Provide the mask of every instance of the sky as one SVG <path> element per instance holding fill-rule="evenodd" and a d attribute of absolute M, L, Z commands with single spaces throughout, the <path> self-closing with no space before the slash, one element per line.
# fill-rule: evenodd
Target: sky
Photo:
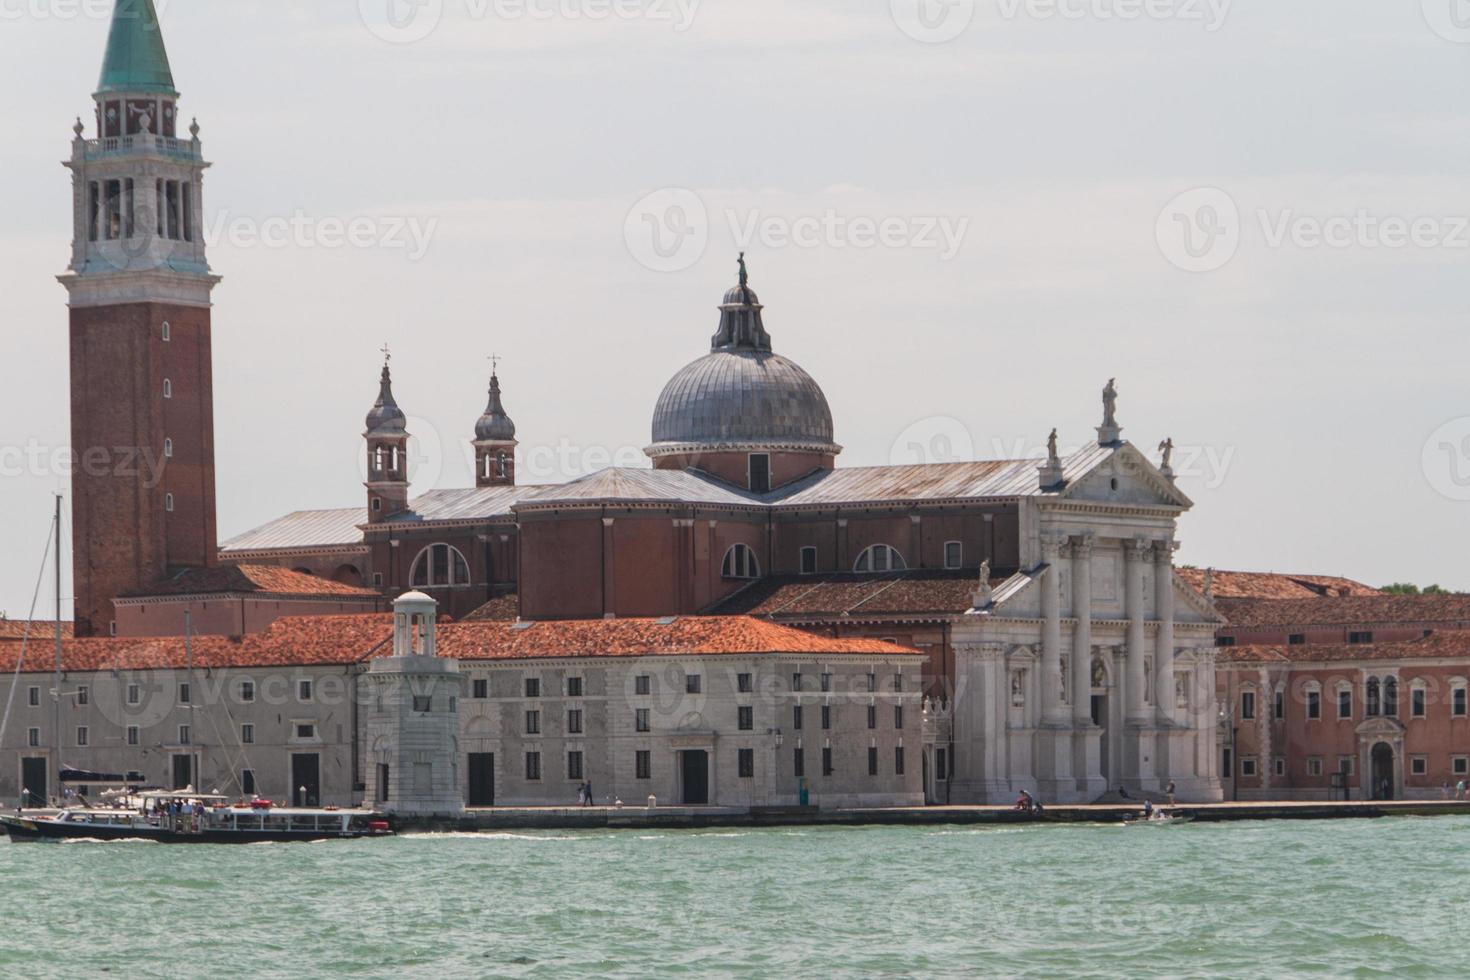
<path fill-rule="evenodd" d="M 1197 505 L 1182 521 L 1180 562 L 1223 568 L 1327 574 L 1470 589 L 1470 405 L 1464 276 L 1470 261 L 1470 0 L 231 0 L 166 0 L 158 5 L 185 118 L 198 117 L 206 156 L 206 238 L 219 285 L 212 319 L 220 539 L 294 510 L 363 504 L 362 430 L 387 343 L 398 397 L 416 437 L 414 490 L 471 485 L 470 440 L 494 354 L 521 440 L 520 483 L 555 483 L 609 465 L 644 466 L 653 406 L 666 379 L 705 352 L 743 249 L 777 350 L 810 370 L 829 395 L 846 466 L 1039 455 L 1053 426 L 1067 449 L 1094 437 L 1106 380 L 1117 376 L 1124 436 L 1148 452 L 1172 437 L 1181 487 Z M 28 613 L 56 492 L 67 493 L 68 375 L 66 295 L 55 279 L 69 261 L 71 124 L 89 116 L 111 12 L 108 0 L 0 0 L 0 83 L 9 91 L 0 150 L 0 290 L 4 343 L 0 392 L 0 610 Z"/>

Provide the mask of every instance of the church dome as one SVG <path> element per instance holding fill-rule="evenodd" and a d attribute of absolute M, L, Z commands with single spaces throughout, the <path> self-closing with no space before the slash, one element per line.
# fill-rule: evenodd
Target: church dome
<path fill-rule="evenodd" d="M 380 380 L 380 395 L 366 419 L 367 436 L 401 436 L 406 434 L 406 416 L 397 404 L 393 396 L 390 369 L 385 363 Z"/>
<path fill-rule="evenodd" d="M 835 454 L 841 451 L 834 441 L 834 423 L 829 403 L 817 382 L 796 363 L 773 352 L 769 335 L 765 330 L 761 304 L 749 284 L 742 257 L 741 283 L 727 293 L 721 308 L 721 328 L 712 341 L 711 353 L 678 372 L 664 389 L 655 408 L 650 455 L 655 457 L 694 452 L 768 450 Z"/>

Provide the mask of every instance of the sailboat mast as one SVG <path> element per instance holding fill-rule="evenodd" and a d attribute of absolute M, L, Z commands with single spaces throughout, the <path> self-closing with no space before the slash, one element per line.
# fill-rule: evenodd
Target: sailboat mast
<path fill-rule="evenodd" d="M 55 501 L 54 532 L 54 575 L 55 597 L 54 617 L 55 655 L 53 686 L 53 726 L 55 745 L 56 789 L 59 796 L 61 790 L 62 752 L 61 711 L 62 679 L 61 558 L 61 514 L 62 496 L 57 493 Z"/>

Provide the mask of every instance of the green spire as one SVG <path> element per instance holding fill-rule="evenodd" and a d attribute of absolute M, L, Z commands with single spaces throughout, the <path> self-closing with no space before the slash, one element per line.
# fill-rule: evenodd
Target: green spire
<path fill-rule="evenodd" d="M 150 92 L 177 95 L 156 11 L 152 0 L 116 0 L 98 92 Z"/>

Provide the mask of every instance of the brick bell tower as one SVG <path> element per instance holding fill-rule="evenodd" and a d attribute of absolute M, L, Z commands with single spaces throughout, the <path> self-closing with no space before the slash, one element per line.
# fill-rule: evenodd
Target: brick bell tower
<path fill-rule="evenodd" d="M 385 344 L 385 360 L 380 379 L 380 395 L 366 418 L 365 436 L 367 455 L 368 520 L 371 525 L 381 523 L 409 510 L 410 485 L 408 461 L 409 436 L 406 416 L 397 404 L 392 391 L 391 356 Z"/>
<path fill-rule="evenodd" d="M 476 461 L 476 483 L 479 488 L 515 485 L 515 452 L 518 445 L 515 425 L 504 409 L 498 369 L 491 372 L 488 407 L 476 424 L 473 445 Z"/>
<path fill-rule="evenodd" d="M 70 268 L 59 279 L 69 292 L 72 444 L 76 462 L 72 481 L 76 632 L 80 636 L 108 634 L 114 619 L 112 599 L 143 588 L 181 569 L 212 565 L 217 558 L 211 358 L 211 292 L 219 280 L 209 269 L 202 234 L 203 157 L 197 121 L 183 140 L 178 137 L 177 93 L 153 0 L 116 0 L 95 104 L 96 138 L 88 140 L 79 118 L 67 166 L 73 177 L 74 235 Z"/>

